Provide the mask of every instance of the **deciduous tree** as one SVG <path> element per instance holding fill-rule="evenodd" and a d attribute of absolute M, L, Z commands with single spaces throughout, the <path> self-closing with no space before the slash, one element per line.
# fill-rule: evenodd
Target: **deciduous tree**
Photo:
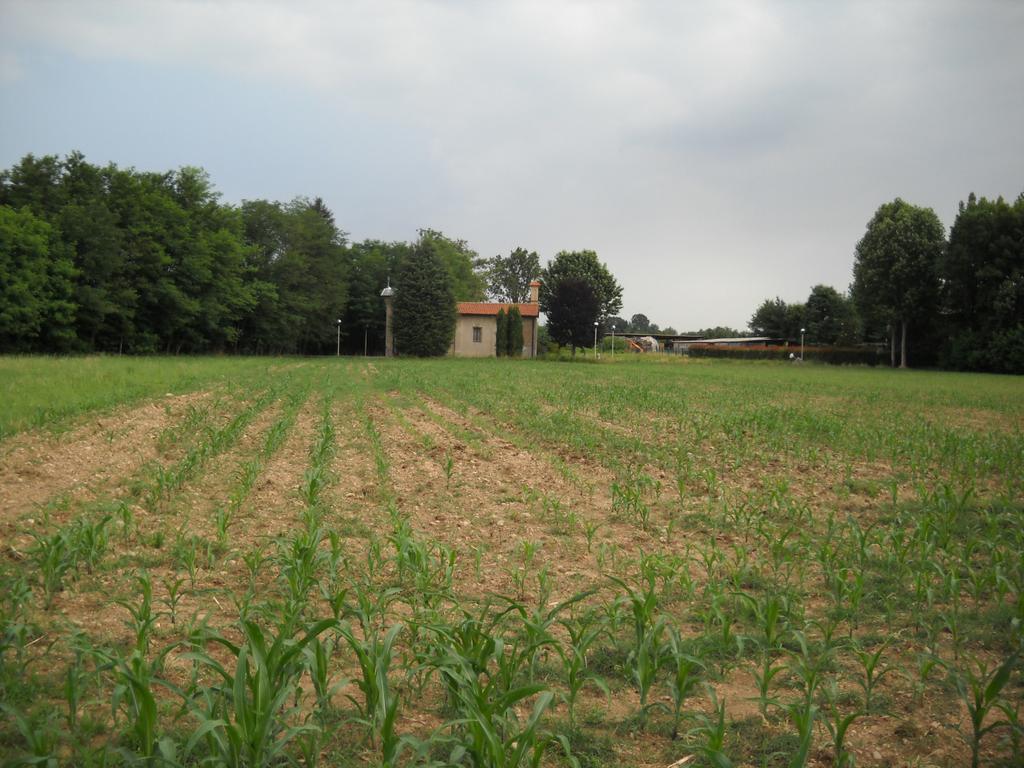
<path fill-rule="evenodd" d="M 52 227 L 31 213 L 28 207 L 18 212 L 6 206 L 0 206 L 0 319 L 0 352 L 54 351 L 68 348 L 74 339 L 73 268 L 70 260 L 61 253 L 62 245 Z"/>
<path fill-rule="evenodd" d="M 1024 194 L 1011 205 L 1000 198 L 996 200 L 978 199 L 972 192 L 966 204 L 962 202 L 950 233 L 949 246 L 939 259 L 938 271 L 942 287 L 942 301 L 949 339 L 944 360 L 954 367 L 1018 373 L 1024 372 Z"/>
<path fill-rule="evenodd" d="M 604 264 L 600 262 L 595 252 L 590 249 L 580 251 L 560 251 L 541 273 L 540 309 L 550 316 L 553 286 L 570 277 L 587 282 L 598 301 L 598 318 L 613 317 L 622 307 L 622 289 Z"/>
<path fill-rule="evenodd" d="M 848 345 L 856 343 L 859 339 L 860 329 L 856 310 L 851 300 L 833 287 L 819 284 L 813 287 L 805 306 L 804 321 L 806 325 L 807 339 L 810 343 L 832 345 Z"/>
<path fill-rule="evenodd" d="M 566 276 L 548 284 L 547 306 L 546 311 L 548 319 L 547 327 L 549 335 L 559 344 L 572 346 L 572 355 L 575 356 L 576 348 L 586 346 L 593 333 L 594 325 L 601 313 L 602 305 L 590 282 L 580 277 Z"/>
<path fill-rule="evenodd" d="M 524 303 L 529 300 L 530 282 L 538 278 L 541 272 L 538 253 L 517 247 L 507 257 L 498 255 L 487 261 L 486 274 L 488 285 L 488 296 L 494 301 L 512 303 Z"/>
<path fill-rule="evenodd" d="M 430 243 L 434 252 L 442 261 L 448 270 L 455 301 L 475 302 L 482 301 L 485 297 L 487 286 L 485 275 L 487 260 L 480 258 L 476 251 L 472 250 L 465 240 L 450 238 L 441 232 L 430 229 L 420 229 L 419 234 L 421 243 Z"/>
<path fill-rule="evenodd" d="M 854 268 L 853 298 L 863 317 L 877 326 L 885 323 L 893 331 L 891 338 L 894 344 L 896 328 L 900 336 L 900 368 L 908 368 L 908 327 L 911 323 L 932 317 L 935 311 L 938 291 L 937 263 L 945 244 L 944 228 L 931 208 L 916 207 L 898 198 L 881 206 L 868 224 L 866 233 L 857 244 Z"/>

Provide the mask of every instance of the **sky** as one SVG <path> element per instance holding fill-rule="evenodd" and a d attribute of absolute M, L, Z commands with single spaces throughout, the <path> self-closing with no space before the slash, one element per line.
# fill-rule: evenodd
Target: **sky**
<path fill-rule="evenodd" d="M 523 246 L 547 261 L 561 250 L 594 249 L 623 287 L 623 317 L 642 312 L 655 322 L 682 331 L 722 325 L 741 329 L 766 297 L 802 302 L 816 283 L 848 288 L 856 244 L 877 207 L 897 197 L 934 209 L 948 229 L 967 194 L 1014 199 L 1024 191 L 1024 3 L 1017 0 L 770 2 L 766 0 L 559 2 L 449 0 L 320 2 L 254 0 L 0 1 L 0 169 L 27 155 L 84 153 L 91 162 L 162 171 L 188 165 L 205 167 L 225 202 L 321 196 L 351 239 L 413 240 L 421 227 L 441 230 L 488 257 Z"/>

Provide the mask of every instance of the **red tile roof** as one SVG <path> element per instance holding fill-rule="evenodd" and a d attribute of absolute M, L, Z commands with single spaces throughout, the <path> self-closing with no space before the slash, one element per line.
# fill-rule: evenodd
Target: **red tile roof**
<path fill-rule="evenodd" d="M 500 309 L 505 309 L 506 313 L 512 307 L 518 307 L 522 317 L 539 317 L 539 305 L 527 303 L 514 304 L 508 303 L 470 302 L 459 302 L 457 305 L 457 312 L 461 315 L 473 315 L 496 316 Z"/>

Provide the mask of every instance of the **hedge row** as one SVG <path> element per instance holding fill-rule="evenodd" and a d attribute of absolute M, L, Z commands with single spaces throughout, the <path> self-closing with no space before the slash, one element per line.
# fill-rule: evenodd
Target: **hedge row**
<path fill-rule="evenodd" d="M 780 346 L 730 346 L 691 344 L 687 353 L 692 357 L 744 359 L 765 359 L 788 360 L 791 354 L 800 356 L 800 345 Z M 852 364 L 875 366 L 889 364 L 889 357 L 886 350 L 871 348 L 825 347 L 805 347 L 803 355 L 805 360 L 837 365 Z"/>

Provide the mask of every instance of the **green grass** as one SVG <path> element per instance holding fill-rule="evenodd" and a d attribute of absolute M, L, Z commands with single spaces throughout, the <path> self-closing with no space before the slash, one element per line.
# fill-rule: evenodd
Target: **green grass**
<path fill-rule="evenodd" d="M 243 382 L 263 373 L 272 365 L 282 365 L 285 361 L 260 358 L 119 357 L 90 356 L 86 357 L 0 357 L 0 440 L 27 429 L 60 426 L 77 415 L 92 411 L 103 410 L 168 393 L 178 394 L 228 381 Z"/>

